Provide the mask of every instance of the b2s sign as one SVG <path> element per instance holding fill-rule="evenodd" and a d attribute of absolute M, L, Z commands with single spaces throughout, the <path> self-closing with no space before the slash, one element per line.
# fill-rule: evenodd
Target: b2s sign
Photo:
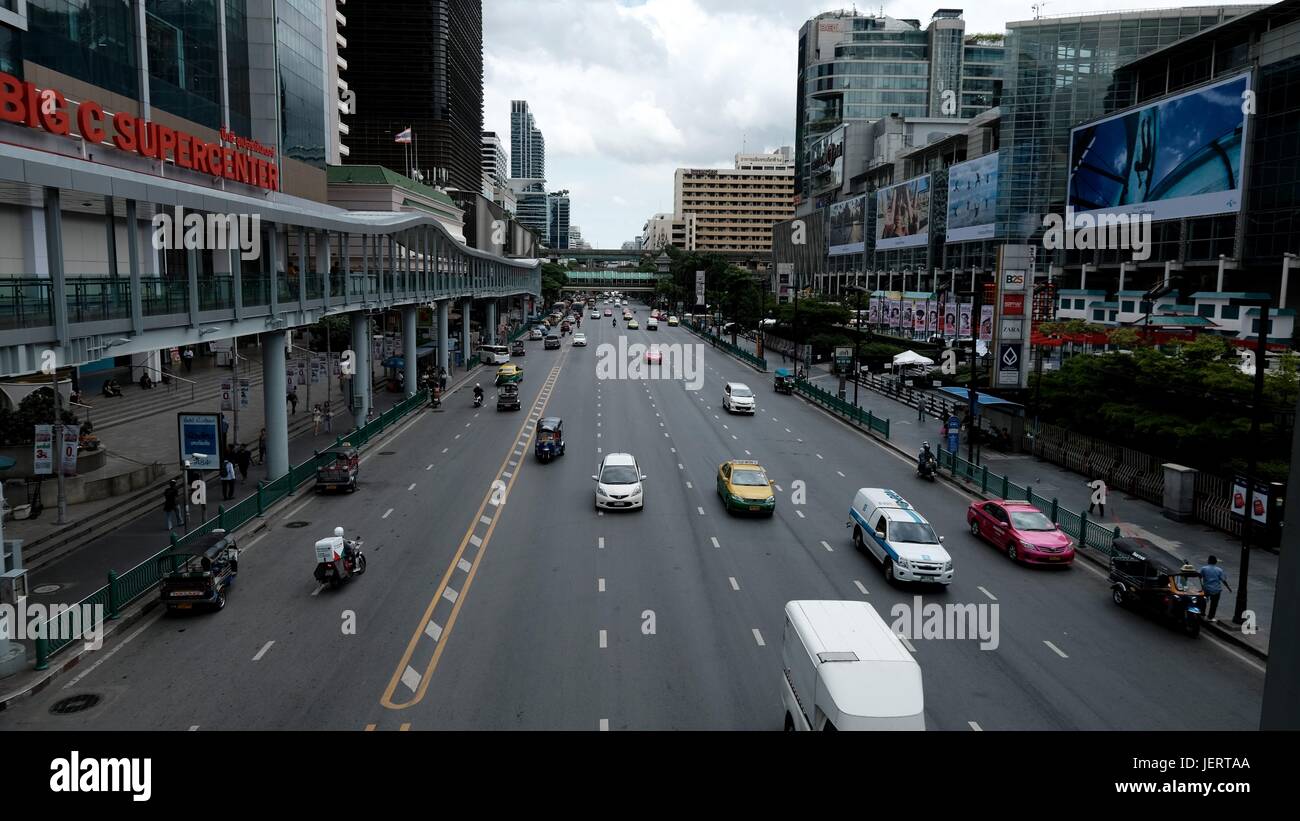
<path fill-rule="evenodd" d="M 111 143 L 120 150 L 135 153 L 142 157 L 174 162 L 177 166 L 271 191 L 279 191 L 278 168 L 275 163 L 133 115 L 125 112 L 108 115 L 99 103 L 86 99 L 78 104 L 75 116 L 70 114 L 68 102 L 62 93 L 54 89 L 44 89 L 0 71 L 0 120 L 39 129 L 58 136 L 71 136 L 74 119 L 77 133 L 90 144 L 103 144 L 112 130 Z M 240 144 L 273 158 L 275 151 L 252 141 L 240 140 Z"/>

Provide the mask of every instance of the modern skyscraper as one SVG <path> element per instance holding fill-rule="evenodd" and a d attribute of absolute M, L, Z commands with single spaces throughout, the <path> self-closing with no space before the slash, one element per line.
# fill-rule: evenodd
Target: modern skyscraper
<path fill-rule="evenodd" d="M 521 226 L 535 234 L 540 242 L 544 242 L 548 234 L 549 227 L 548 212 L 548 199 L 543 180 L 511 177 L 507 186 L 513 192 L 516 202 L 516 216 Z"/>
<path fill-rule="evenodd" d="M 511 103 L 511 176 L 517 178 L 525 178 L 545 180 L 545 142 L 541 131 L 537 127 L 527 101 L 516 100 Z"/>
<path fill-rule="evenodd" d="M 451 187 L 478 192 L 483 186 L 480 159 L 483 108 L 482 11 L 480 0 L 390 0 L 347 5 L 347 57 L 350 65 L 343 75 L 356 99 L 356 113 L 343 115 L 348 131 L 349 164 L 378 164 L 405 173 L 408 146 L 394 142 L 395 135 L 410 126 L 413 136 L 414 165 L 431 181 L 437 169 L 445 169 Z M 281 4 L 282 9 L 296 5 Z"/>
<path fill-rule="evenodd" d="M 483 179 L 484 195 L 491 198 L 491 189 L 505 187 L 510 176 L 508 158 L 500 138 L 495 132 L 486 131 L 481 136 L 481 170 Z"/>
<path fill-rule="evenodd" d="M 570 238 L 570 201 L 568 189 L 547 194 L 547 227 L 546 246 L 553 249 L 567 249 L 571 247 Z"/>
<path fill-rule="evenodd" d="M 817 142 L 845 123 L 874 121 L 888 116 L 969 118 L 997 104 L 1000 88 L 1000 42 L 966 37 L 961 9 L 939 9 L 924 30 L 919 21 L 845 11 L 827 12 L 807 21 L 800 30 L 798 60 L 799 71 L 796 100 L 795 199 L 797 205 L 812 197 L 810 153 Z"/>

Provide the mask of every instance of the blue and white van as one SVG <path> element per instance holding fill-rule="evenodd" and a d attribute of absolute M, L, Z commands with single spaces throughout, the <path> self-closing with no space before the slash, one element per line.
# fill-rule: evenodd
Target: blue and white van
<path fill-rule="evenodd" d="M 951 557 L 942 545 L 943 537 L 937 536 L 929 523 L 909 503 L 893 490 L 874 488 L 861 488 L 855 495 L 848 525 L 852 527 L 854 545 L 858 550 L 871 553 L 882 565 L 887 580 L 950 584 L 954 575 Z"/>

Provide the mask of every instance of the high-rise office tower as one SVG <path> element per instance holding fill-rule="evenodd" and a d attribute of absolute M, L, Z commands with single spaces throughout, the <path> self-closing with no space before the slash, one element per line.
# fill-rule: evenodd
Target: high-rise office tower
<path fill-rule="evenodd" d="M 386 0 L 348 4 L 345 55 L 349 67 L 342 75 L 356 99 L 356 113 L 344 115 L 350 164 L 380 164 L 405 174 L 409 155 L 428 181 L 434 181 L 437 169 L 445 169 L 449 185 L 462 190 L 481 191 L 482 185 L 480 158 L 483 113 L 482 0 Z M 396 134 L 411 127 L 413 142 L 410 146 L 394 142 Z"/>
<path fill-rule="evenodd" d="M 537 127 L 527 101 L 516 100 L 511 103 L 511 177 L 545 180 L 545 142 L 541 130 Z"/>

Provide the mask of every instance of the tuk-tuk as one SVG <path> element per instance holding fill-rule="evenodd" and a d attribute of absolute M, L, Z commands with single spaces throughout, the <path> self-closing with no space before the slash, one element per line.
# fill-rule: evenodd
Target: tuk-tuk
<path fill-rule="evenodd" d="M 522 381 L 523 377 L 523 369 L 513 364 L 506 364 L 499 367 L 496 375 L 495 384 L 499 386 L 511 383 L 518 383 Z"/>
<path fill-rule="evenodd" d="M 511 351 L 510 349 L 511 356 L 526 356 L 526 348 L 522 339 L 514 341 L 511 345 Z"/>
<path fill-rule="evenodd" d="M 545 463 L 554 457 L 563 455 L 565 451 L 565 443 L 563 437 L 563 421 L 557 417 L 545 417 L 536 422 L 535 453 L 536 458 Z"/>
<path fill-rule="evenodd" d="M 224 530 L 218 529 L 195 540 L 192 552 L 178 553 L 169 552 L 157 558 L 160 580 L 160 600 L 168 611 L 203 608 L 220 611 L 226 605 L 226 594 L 237 573 L 238 550 L 234 538 Z"/>
<path fill-rule="evenodd" d="M 345 489 L 349 492 L 354 492 L 357 488 L 359 469 L 359 451 L 347 443 L 340 446 L 328 449 L 320 454 L 317 467 L 315 489 L 319 491 L 330 489 Z"/>
<path fill-rule="evenodd" d="M 789 369 L 785 368 L 779 368 L 775 370 L 774 379 L 774 390 L 779 393 L 793 394 L 795 379 L 793 372 Z"/>
<path fill-rule="evenodd" d="M 1113 541 L 1114 554 L 1111 558 L 1108 580 L 1111 585 L 1113 601 L 1121 606 L 1134 603 L 1178 625 L 1190 636 L 1198 636 L 1204 616 L 1207 599 L 1199 572 L 1195 566 L 1143 538 L 1118 538 Z"/>
<path fill-rule="evenodd" d="M 521 401 L 519 391 L 519 387 L 517 383 L 510 382 L 499 385 L 497 393 L 497 410 L 521 410 Z"/>

